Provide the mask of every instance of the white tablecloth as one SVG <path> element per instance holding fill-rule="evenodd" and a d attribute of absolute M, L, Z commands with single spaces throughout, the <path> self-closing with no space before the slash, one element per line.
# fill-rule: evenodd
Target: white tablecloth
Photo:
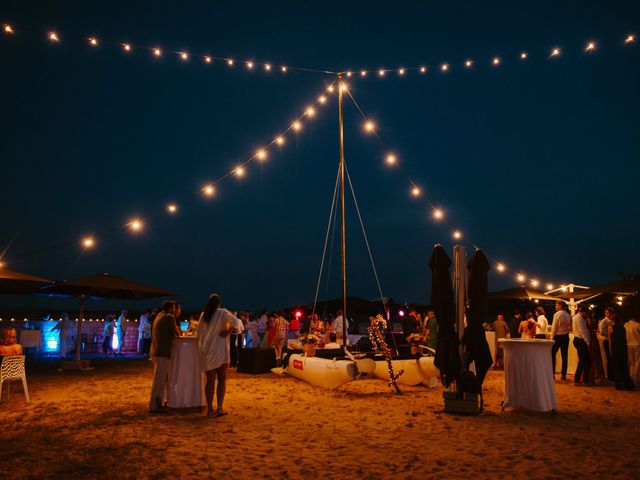
<path fill-rule="evenodd" d="M 172 408 L 182 408 L 197 407 L 206 405 L 204 390 L 205 381 L 204 374 L 201 369 L 197 337 L 184 337 L 184 338 L 173 339 L 171 351 L 171 364 L 169 380 L 168 397 L 168 406 Z"/>
<path fill-rule="evenodd" d="M 550 340 L 537 339 L 533 340 L 511 339 L 499 339 L 504 349 L 504 356 L 505 386 L 503 407 L 511 407 L 543 412 L 557 410 L 557 400 L 551 362 L 551 349 L 554 342 Z"/>

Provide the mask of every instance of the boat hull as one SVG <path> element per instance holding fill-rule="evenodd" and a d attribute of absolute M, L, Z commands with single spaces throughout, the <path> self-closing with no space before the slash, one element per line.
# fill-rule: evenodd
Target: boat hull
<path fill-rule="evenodd" d="M 397 379 L 398 383 L 409 385 L 418 385 L 423 384 L 429 386 L 435 386 L 438 376 L 438 370 L 434 364 L 434 357 L 424 356 L 417 359 L 393 359 L 392 362 L 394 371 L 396 374 L 402 370 L 404 372 Z M 386 360 L 375 360 L 376 367 L 373 373 L 377 378 L 389 380 L 389 374 Z"/>
<path fill-rule="evenodd" d="M 316 386 L 328 389 L 333 389 L 352 381 L 356 379 L 358 372 L 357 366 L 353 361 L 349 360 L 326 359 L 317 357 L 306 357 L 300 354 L 293 354 L 289 357 L 287 366 L 284 370 L 285 373 L 299 379 Z"/>

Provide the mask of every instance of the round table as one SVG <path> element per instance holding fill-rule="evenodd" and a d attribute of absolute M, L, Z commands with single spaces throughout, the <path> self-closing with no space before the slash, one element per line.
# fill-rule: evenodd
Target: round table
<path fill-rule="evenodd" d="M 505 384 L 503 408 L 510 407 L 542 412 L 557 410 L 557 400 L 551 362 L 551 349 L 554 344 L 553 340 L 539 339 L 498 339 L 504 350 L 504 380 Z"/>
<path fill-rule="evenodd" d="M 173 340 L 171 350 L 171 364 L 169 377 L 168 396 L 168 406 L 172 408 L 183 408 L 198 407 L 206 405 L 204 390 L 205 381 L 204 374 L 201 368 L 198 341 L 198 337 L 180 337 Z"/>

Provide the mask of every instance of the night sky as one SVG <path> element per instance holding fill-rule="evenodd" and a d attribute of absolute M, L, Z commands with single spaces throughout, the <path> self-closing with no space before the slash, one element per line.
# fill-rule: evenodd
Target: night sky
<path fill-rule="evenodd" d="M 638 200 L 639 159 L 640 45 L 623 47 L 624 36 L 640 32 L 640 7 L 637 2 L 512 2 L 138 2 L 41 2 L 3 0 L 0 21 L 15 24 L 16 36 L 0 36 L 0 149 L 2 187 L 0 244 L 7 267 L 57 280 L 107 271 L 174 291 L 189 308 L 201 307 L 212 290 L 220 293 L 226 305 L 241 308 L 272 308 L 313 301 L 338 159 L 338 121 L 336 96 L 262 165 L 248 166 L 246 178 L 221 182 L 215 199 L 180 202 L 179 215 L 151 217 L 139 236 L 122 230 L 97 238 L 96 249 L 82 253 L 80 237 L 122 225 L 135 215 L 145 216 L 192 193 L 247 158 L 285 128 L 335 77 L 316 73 L 247 71 L 244 66 L 204 65 L 201 60 L 180 61 L 175 55 L 155 59 L 145 50 L 126 54 L 115 44 L 89 48 L 86 37 L 236 58 L 334 70 L 429 65 L 430 73 L 348 79 L 351 91 L 365 112 L 377 122 L 383 145 L 362 131 L 362 120 L 352 103 L 345 98 L 346 155 L 385 294 L 398 300 L 428 303 L 431 276 L 426 263 L 436 242 L 452 248 L 451 227 L 461 228 L 471 254 L 471 241 L 510 268 L 507 275 L 490 274 L 490 289 L 513 287 L 515 269 L 550 283 L 570 282 L 592 285 L 617 279 L 617 272 L 639 273 L 640 204 Z M 351 202 L 347 203 L 349 294 L 370 298 L 379 296 Z M 406 177 L 382 161 L 389 148 L 433 202 L 444 207 L 450 225 L 432 222 L 427 200 L 411 198 Z M 340 296 L 338 238 L 336 234 L 329 281 L 322 284 L 321 298 Z M 62 45 L 51 45 L 44 37 L 53 28 L 60 33 Z M 590 56 L 582 52 L 586 41 L 597 40 L 599 50 Z M 560 58 L 547 59 L 553 46 L 563 49 Z M 447 74 L 436 71 L 442 61 L 452 64 Z M 496 54 L 504 60 L 498 69 L 489 64 Z M 467 57 L 477 61 L 471 70 L 462 67 Z M 530 53 L 527 62 L 517 60 L 522 49 Z"/>

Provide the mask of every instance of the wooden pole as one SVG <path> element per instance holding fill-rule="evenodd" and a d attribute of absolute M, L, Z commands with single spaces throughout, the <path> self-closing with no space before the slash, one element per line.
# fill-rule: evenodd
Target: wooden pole
<path fill-rule="evenodd" d="M 338 73 L 338 91 L 339 113 L 339 129 L 340 151 L 340 186 L 341 198 L 341 249 L 342 271 L 343 301 L 343 323 L 342 321 L 343 332 L 342 345 L 346 347 L 347 333 L 347 305 L 346 298 L 347 294 L 346 279 L 346 240 L 345 217 L 345 171 L 344 148 L 343 117 L 343 83 L 342 74 Z"/>

